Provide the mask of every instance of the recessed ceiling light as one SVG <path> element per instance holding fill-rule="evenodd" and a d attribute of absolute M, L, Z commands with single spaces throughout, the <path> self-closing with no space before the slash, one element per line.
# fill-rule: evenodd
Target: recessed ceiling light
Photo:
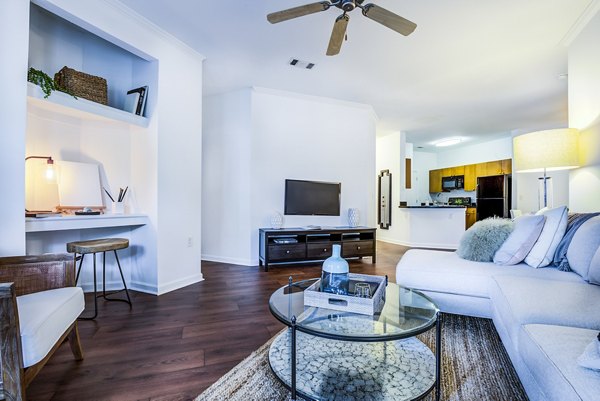
<path fill-rule="evenodd" d="M 436 142 L 433 144 L 437 147 L 445 147 L 452 146 L 458 144 L 462 142 L 462 138 L 447 138 Z"/>

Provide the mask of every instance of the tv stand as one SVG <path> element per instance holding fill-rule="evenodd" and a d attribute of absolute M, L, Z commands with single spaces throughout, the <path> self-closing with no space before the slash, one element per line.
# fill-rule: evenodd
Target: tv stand
<path fill-rule="evenodd" d="M 342 258 L 354 258 L 371 257 L 372 263 L 376 263 L 376 228 L 362 227 L 324 227 L 319 229 L 307 228 L 293 228 L 275 229 L 263 228 L 259 229 L 259 266 L 263 266 L 266 272 L 271 264 L 283 264 L 320 261 L 326 259 L 332 255 L 332 245 L 339 244 L 342 248 Z"/>

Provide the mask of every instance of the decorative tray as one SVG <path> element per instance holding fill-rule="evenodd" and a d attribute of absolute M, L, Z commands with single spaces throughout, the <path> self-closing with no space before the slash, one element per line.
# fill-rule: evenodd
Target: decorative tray
<path fill-rule="evenodd" d="M 387 284 L 387 276 L 379 276 L 349 273 L 349 295 L 341 295 L 323 292 L 320 291 L 321 285 L 321 280 L 319 279 L 304 291 L 304 305 L 307 306 L 323 308 L 354 313 L 366 315 L 373 315 L 382 311 L 385 300 L 385 288 Z M 353 296 L 355 283 L 368 282 L 371 289 L 371 298 L 366 298 Z"/>

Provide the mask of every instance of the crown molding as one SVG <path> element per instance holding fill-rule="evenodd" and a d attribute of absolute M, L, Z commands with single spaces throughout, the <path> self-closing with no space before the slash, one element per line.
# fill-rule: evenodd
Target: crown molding
<path fill-rule="evenodd" d="M 600 0 L 591 0 L 587 7 L 584 10 L 562 39 L 559 44 L 565 47 L 569 47 L 576 38 L 584 29 L 591 20 L 600 10 Z"/>

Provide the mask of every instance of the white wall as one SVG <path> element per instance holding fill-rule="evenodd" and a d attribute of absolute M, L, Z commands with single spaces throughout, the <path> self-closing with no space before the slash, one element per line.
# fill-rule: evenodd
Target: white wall
<path fill-rule="evenodd" d="M 569 77 L 569 127 L 581 129 L 580 147 L 581 159 L 583 167 L 572 171 L 570 175 L 570 202 L 571 210 L 575 212 L 594 212 L 600 210 L 600 55 L 598 51 L 598 38 L 600 38 L 600 14 L 597 14 L 569 46 L 569 61 L 568 65 Z"/>
<path fill-rule="evenodd" d="M 258 263 L 258 227 L 269 227 L 270 215 L 275 211 L 284 212 L 284 184 L 286 178 L 334 182 L 342 182 L 341 216 L 285 216 L 284 227 L 315 225 L 334 226 L 347 225 L 347 209 L 353 207 L 360 209 L 362 225 L 374 225 L 375 127 L 375 116 L 371 107 L 347 102 L 265 89 L 256 88 L 251 90 L 211 97 L 206 100 L 204 131 L 206 191 L 216 194 L 217 198 L 203 205 L 203 231 L 206 237 L 215 232 L 218 238 L 204 238 L 203 259 L 254 265 Z M 249 223 L 244 214 L 251 216 Z M 228 198 L 223 204 L 218 200 Z M 250 115 L 250 127 L 246 124 Z M 224 165 L 226 172 L 221 171 Z"/>
<path fill-rule="evenodd" d="M 412 160 L 412 175 L 413 179 L 412 183 L 413 189 L 407 191 L 412 197 L 406 200 L 413 205 L 418 205 L 424 202 L 426 203 L 432 201 L 429 192 L 429 171 L 437 168 L 437 154 L 428 152 L 415 151 Z"/>
<path fill-rule="evenodd" d="M 437 152 L 437 168 L 443 168 L 484 162 L 498 160 L 508 159 L 512 158 L 512 138 L 508 137 L 470 145 L 466 145 Z"/>
<path fill-rule="evenodd" d="M 204 260 L 216 260 L 236 264 L 250 264 L 249 245 L 252 234 L 250 197 L 251 193 L 252 127 L 251 120 L 251 88 L 225 94 L 205 97 L 203 111 L 204 116 L 203 141 L 202 244 L 202 256 Z"/>
<path fill-rule="evenodd" d="M 0 165 L 2 193 L 0 200 L 0 256 L 21 255 L 25 253 L 25 232 L 24 215 L 25 193 L 24 161 L 25 153 L 26 101 L 27 54 L 29 31 L 29 1 L 17 0 L 3 0 L 0 15 L 0 73 L 4 95 L 0 101 Z"/>

